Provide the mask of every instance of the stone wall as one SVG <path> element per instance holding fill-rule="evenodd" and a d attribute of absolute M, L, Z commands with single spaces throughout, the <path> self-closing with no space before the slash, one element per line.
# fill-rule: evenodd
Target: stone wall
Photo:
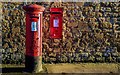
<path fill-rule="evenodd" d="M 120 11 L 120 3 L 118 2 L 108 2 L 104 3 L 104 2 L 99 3 L 87 2 L 81 3 L 83 2 L 76 2 L 78 3 L 72 2 L 64 2 L 60 3 L 46 2 L 37 2 L 36 4 L 42 5 L 46 8 L 44 13 L 43 16 L 43 43 L 43 63 L 60 63 L 89 62 L 120 62 Z M 8 64 L 21 64 L 25 62 L 24 56 L 25 52 L 25 17 L 23 8 L 24 3 L 18 3 L 4 2 L 2 7 L 3 9 L 2 18 L 3 16 L 2 23 L 2 47 L 3 45 L 2 54 L 2 62 Z M 62 31 L 63 38 L 61 39 L 50 39 L 49 35 L 50 29 L 49 30 L 50 24 L 49 20 L 50 14 L 48 13 L 50 7 L 63 7 L 64 10 L 63 15 L 63 33 Z M 30 4 L 32 3 L 27 3 Z"/>

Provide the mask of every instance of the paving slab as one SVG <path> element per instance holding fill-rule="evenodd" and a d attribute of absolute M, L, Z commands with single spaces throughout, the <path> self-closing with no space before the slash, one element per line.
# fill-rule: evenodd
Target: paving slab
<path fill-rule="evenodd" d="M 91 63 L 87 64 L 89 63 L 82 63 L 80 64 L 47 64 L 45 65 L 47 69 L 48 74 L 49 73 L 118 73 L 118 65 L 116 64 L 109 64 L 103 63 L 105 64 L 101 64 L 95 63 L 97 64 Z"/>
<path fill-rule="evenodd" d="M 63 74 L 67 74 L 67 73 L 71 74 L 69 73 L 74 74 L 81 74 L 83 75 L 83 74 L 87 75 L 85 74 L 89 75 L 87 74 L 91 75 L 90 74 L 94 75 L 93 74 L 97 75 L 101 74 L 99 75 L 103 74 L 101 75 L 113 74 L 117 75 L 120 74 L 120 62 L 119 64 L 115 63 L 88 63 L 72 64 L 66 63 L 62 63 L 60 64 L 43 64 L 43 68 L 44 70 L 40 73 L 38 73 L 36 74 L 41 74 L 41 73 L 43 74 L 54 74 L 52 73 L 57 74 L 55 73 L 60 74 L 58 73 Z M 9 74 L 14 75 L 18 74 L 16 75 L 20 74 L 18 75 L 25 74 L 29 74 L 31 73 L 27 73 L 23 72 L 23 71 L 25 67 L 24 65 L 8 65 L 4 64 L 6 65 L 2 65 L 3 73 L 1 74 L 6 75 L 7 73 L 7 75 Z"/>

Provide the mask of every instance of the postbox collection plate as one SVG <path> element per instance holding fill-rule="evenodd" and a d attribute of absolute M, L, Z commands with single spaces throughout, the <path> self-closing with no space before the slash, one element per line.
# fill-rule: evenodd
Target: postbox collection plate
<path fill-rule="evenodd" d="M 59 27 L 59 19 L 54 19 L 53 22 L 54 20 L 53 24 L 54 22 L 53 26 L 55 27 Z"/>
<path fill-rule="evenodd" d="M 37 22 L 31 22 L 31 31 L 37 31 L 38 30 L 38 26 Z"/>

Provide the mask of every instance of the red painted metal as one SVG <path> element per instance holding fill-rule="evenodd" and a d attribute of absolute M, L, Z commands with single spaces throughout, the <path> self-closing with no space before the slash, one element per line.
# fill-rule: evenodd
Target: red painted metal
<path fill-rule="evenodd" d="M 63 9 L 61 8 L 50 8 L 50 38 L 57 39 L 63 38 L 62 37 L 62 21 L 63 13 Z"/>
<path fill-rule="evenodd" d="M 34 4 L 30 5 L 28 5 L 23 7 L 24 10 L 26 10 L 26 55 L 31 56 L 41 56 L 42 54 L 42 14 L 45 8 L 41 6 Z"/>

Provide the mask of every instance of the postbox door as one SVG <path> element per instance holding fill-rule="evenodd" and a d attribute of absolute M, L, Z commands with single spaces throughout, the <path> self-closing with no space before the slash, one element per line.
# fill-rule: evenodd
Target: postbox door
<path fill-rule="evenodd" d="M 50 18 L 51 22 L 50 27 L 50 37 L 53 38 L 61 38 L 62 36 L 62 19 L 61 14 L 52 14 Z"/>
<path fill-rule="evenodd" d="M 27 26 L 26 27 L 27 32 L 26 30 L 27 37 L 26 35 L 27 39 L 26 37 L 26 44 L 27 42 L 26 48 L 27 50 L 26 51 L 27 55 L 34 56 L 39 56 L 41 52 L 39 49 L 41 46 L 39 41 L 42 39 L 40 39 L 41 35 L 41 31 L 40 27 L 41 29 L 40 25 L 41 27 L 40 23 L 41 25 L 40 18 L 41 17 L 30 17 L 29 20 L 29 22 Z"/>

